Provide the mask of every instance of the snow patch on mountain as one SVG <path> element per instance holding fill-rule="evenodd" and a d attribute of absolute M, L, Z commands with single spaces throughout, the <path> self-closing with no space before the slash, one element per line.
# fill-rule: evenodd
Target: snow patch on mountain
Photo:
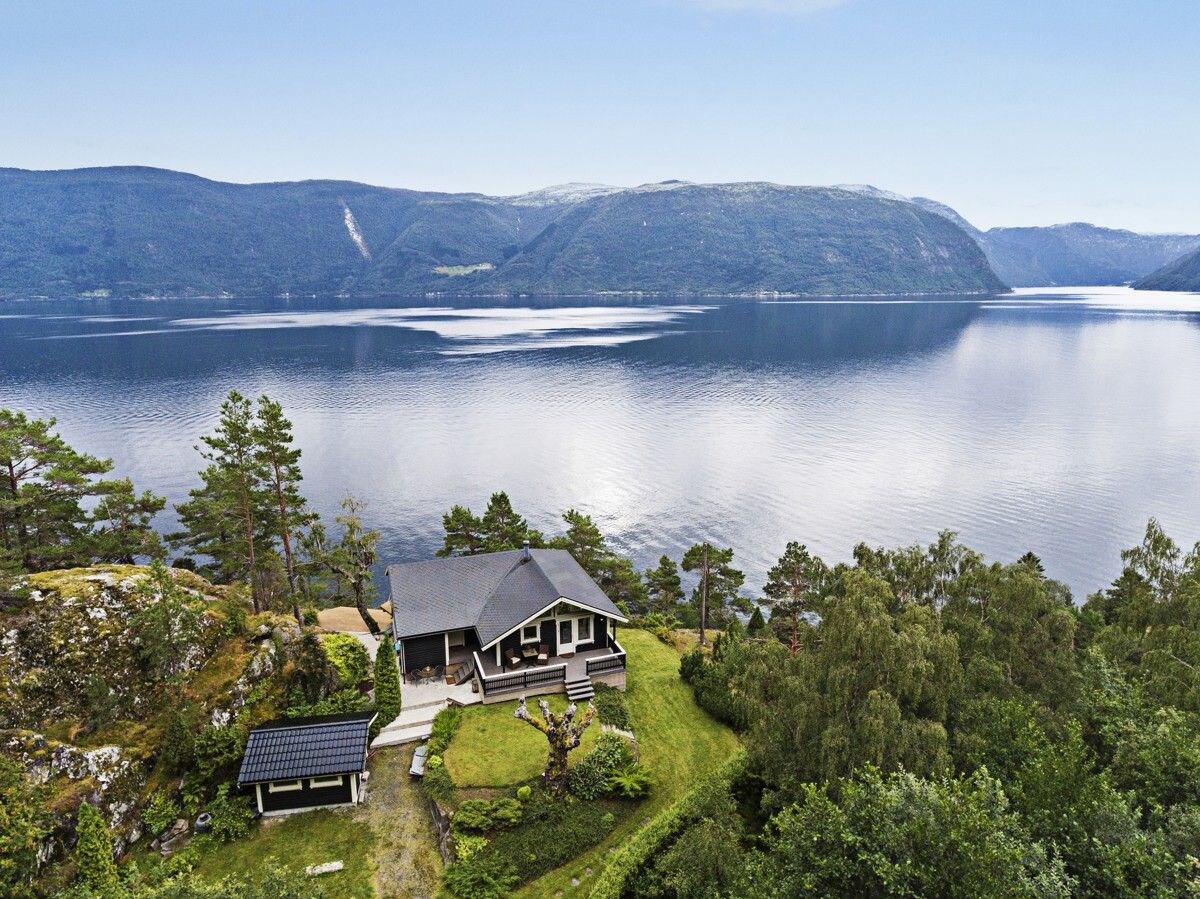
<path fill-rule="evenodd" d="M 370 261 L 372 257 L 368 246 L 355 217 L 347 204 L 343 202 L 344 221 L 348 234 L 358 249 L 364 260 Z"/>

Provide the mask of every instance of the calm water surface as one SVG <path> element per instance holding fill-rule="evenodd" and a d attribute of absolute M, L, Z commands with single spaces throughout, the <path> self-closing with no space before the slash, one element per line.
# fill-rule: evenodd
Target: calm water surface
<path fill-rule="evenodd" d="M 370 523 L 383 531 L 382 555 L 389 561 L 428 556 L 440 543 L 440 513 L 458 501 L 481 510 L 490 491 L 505 488 L 534 525 L 553 532 L 557 514 L 572 505 L 592 514 L 620 548 L 644 565 L 704 537 L 734 547 L 754 590 L 788 539 L 804 540 L 831 561 L 847 558 L 856 541 L 890 545 L 929 540 L 948 527 L 992 557 L 1009 560 L 1032 548 L 1079 596 L 1109 581 L 1119 569 L 1119 550 L 1137 541 L 1148 517 L 1156 515 L 1181 543 L 1200 539 L 1200 296 L 1089 289 L 1022 292 L 1000 298 L 639 304 L 595 298 L 562 304 L 446 304 L 418 298 L 363 304 L 334 301 L 38 302 L 0 304 L 0 405 L 57 417 L 64 437 L 81 449 L 115 459 L 117 471 L 177 502 L 197 480 L 196 438 L 213 427 L 220 400 L 230 388 L 279 398 L 295 422 L 309 498 L 328 515 L 348 491 L 367 500 Z"/>

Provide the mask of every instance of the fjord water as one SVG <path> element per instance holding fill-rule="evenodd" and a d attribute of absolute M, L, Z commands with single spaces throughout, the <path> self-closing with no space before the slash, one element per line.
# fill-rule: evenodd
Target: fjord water
<path fill-rule="evenodd" d="M 1188 546 L 1200 536 L 1200 295 L 1089 288 L 1021 291 L 1000 297 L 658 302 L 595 298 L 554 302 L 261 300 L 15 302 L 0 306 L 0 405 L 58 419 L 61 433 L 77 448 L 114 459 L 119 473 L 178 502 L 196 482 L 198 437 L 213 427 L 218 405 L 229 388 L 278 398 L 295 422 L 308 495 L 321 512 L 331 515 L 347 491 L 366 500 L 369 523 L 381 530 L 384 561 L 425 557 L 440 545 L 441 513 L 456 502 L 481 510 L 491 490 L 505 489 L 533 525 L 554 532 L 558 513 L 572 505 L 593 515 L 618 546 L 643 566 L 703 538 L 734 547 L 754 591 L 787 540 L 803 540 L 831 561 L 846 559 L 858 540 L 881 546 L 930 540 L 947 527 L 994 559 L 1011 560 L 1030 548 L 1081 598 L 1117 574 L 1120 550 L 1137 542 L 1150 515 Z"/>

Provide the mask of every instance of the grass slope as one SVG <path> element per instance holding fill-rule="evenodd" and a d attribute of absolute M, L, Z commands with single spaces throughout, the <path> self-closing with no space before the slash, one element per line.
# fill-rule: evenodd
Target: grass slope
<path fill-rule="evenodd" d="M 679 654 L 659 641 L 650 632 L 624 628 L 618 636 L 629 657 L 627 699 L 643 763 L 655 782 L 652 795 L 631 818 L 613 831 L 606 840 L 566 865 L 525 886 L 517 895 L 533 897 L 586 896 L 595 877 L 607 861 L 609 849 L 619 844 L 661 810 L 688 792 L 699 777 L 714 770 L 736 753 L 740 745 L 735 734 L 695 705 L 690 688 L 678 678 Z M 571 885 L 573 878 L 580 881 L 578 888 Z"/>

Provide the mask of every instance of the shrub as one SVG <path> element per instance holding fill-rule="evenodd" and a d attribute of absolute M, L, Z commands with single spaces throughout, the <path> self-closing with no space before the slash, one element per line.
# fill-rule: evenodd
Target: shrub
<path fill-rule="evenodd" d="M 632 726 L 624 692 L 604 683 L 596 683 L 594 701 L 601 722 L 625 730 L 630 730 Z"/>
<path fill-rule="evenodd" d="M 608 793 L 610 779 L 614 773 L 632 765 L 634 761 L 633 754 L 626 739 L 614 733 L 608 732 L 601 734 L 591 752 L 568 773 L 568 789 L 577 797 L 587 800 L 594 800 Z"/>
<path fill-rule="evenodd" d="M 210 831 L 215 839 L 223 842 L 245 837 L 249 832 L 254 815 L 247 798 L 231 793 L 229 784 L 222 784 L 218 789 L 216 797 L 206 806 L 206 810 L 212 817 Z"/>
<path fill-rule="evenodd" d="M 143 812 L 142 820 L 151 835 L 157 836 L 167 829 L 179 816 L 180 810 L 176 803 L 163 790 L 154 793 Z"/>
<path fill-rule="evenodd" d="M 239 636 L 245 632 L 248 615 L 247 598 L 243 589 L 235 587 L 230 589 L 225 597 L 217 601 L 216 608 L 225 620 L 225 629 L 228 636 Z"/>
<path fill-rule="evenodd" d="M 161 758 L 163 766 L 168 773 L 179 774 L 186 772 L 191 768 L 195 760 L 194 744 L 195 740 L 190 722 L 181 710 L 173 709 L 168 712 L 164 731 Z"/>
<path fill-rule="evenodd" d="M 461 834 L 456 834 L 454 840 L 455 857 L 460 861 L 466 861 L 487 845 L 487 841 L 485 837 L 479 835 Z"/>
<path fill-rule="evenodd" d="M 634 765 L 615 773 L 610 779 L 608 786 L 610 792 L 624 799 L 636 800 L 643 798 L 649 793 L 651 786 L 651 779 L 640 766 Z"/>
<path fill-rule="evenodd" d="M 523 785 L 517 789 L 516 794 L 517 799 L 523 803 L 528 801 L 531 797 L 532 793 L 532 788 L 528 785 Z"/>
<path fill-rule="evenodd" d="M 611 806 L 607 803 L 567 801 L 539 793 L 525 809 L 522 824 L 518 827 L 496 833 L 489 844 L 472 862 L 486 863 L 488 859 L 498 858 L 518 872 L 522 883 L 530 881 L 566 863 L 605 838 L 632 806 Z"/>
<path fill-rule="evenodd" d="M 519 881 L 512 864 L 486 851 L 477 853 L 468 860 L 451 865 L 443 874 L 443 885 L 455 896 L 465 899 L 501 899 L 508 896 Z"/>
<path fill-rule="evenodd" d="M 234 769 L 240 762 L 244 753 L 247 735 L 244 729 L 239 725 L 220 726 L 213 725 L 205 728 L 195 737 L 194 746 L 196 769 L 202 780 L 207 783 L 212 783 L 223 778 L 224 774 L 232 774 Z"/>
<path fill-rule="evenodd" d="M 309 607 L 302 610 L 302 617 L 304 625 L 309 626 L 315 626 L 319 624 L 319 610 L 313 607 Z"/>
<path fill-rule="evenodd" d="M 357 689 L 344 689 L 331 694 L 313 703 L 304 702 L 298 694 L 291 697 L 297 701 L 286 709 L 284 715 L 289 718 L 349 713 L 369 710 L 371 706 L 370 698 L 359 693 Z"/>
<path fill-rule="evenodd" d="M 371 728 L 371 738 L 375 737 L 381 729 L 392 721 L 399 715 L 402 705 L 400 681 L 394 646 L 390 638 L 385 635 L 380 641 L 376 656 L 374 672 L 375 676 L 374 697 L 377 717 Z"/>
<path fill-rule="evenodd" d="M 511 827 L 521 822 L 522 810 L 520 803 L 514 799 L 502 798 L 492 801 L 477 799 L 466 800 L 460 804 L 453 817 L 453 826 L 457 829 L 484 831 Z"/>
<path fill-rule="evenodd" d="M 366 648 L 356 637 L 348 634 L 336 633 L 323 635 L 320 640 L 325 653 L 336 670 L 342 688 L 355 688 L 370 677 L 371 661 Z"/>
<path fill-rule="evenodd" d="M 704 654 L 701 650 L 697 649 L 686 653 L 681 657 L 680 668 L 680 673 L 682 680 L 688 683 L 693 683 L 696 677 L 706 665 Z"/>
<path fill-rule="evenodd" d="M 118 884 L 118 872 L 114 858 L 112 840 L 107 826 L 100 813 L 94 806 L 85 802 L 79 808 L 77 826 L 77 840 L 75 851 L 77 869 L 76 880 L 101 895 L 116 891 Z"/>

